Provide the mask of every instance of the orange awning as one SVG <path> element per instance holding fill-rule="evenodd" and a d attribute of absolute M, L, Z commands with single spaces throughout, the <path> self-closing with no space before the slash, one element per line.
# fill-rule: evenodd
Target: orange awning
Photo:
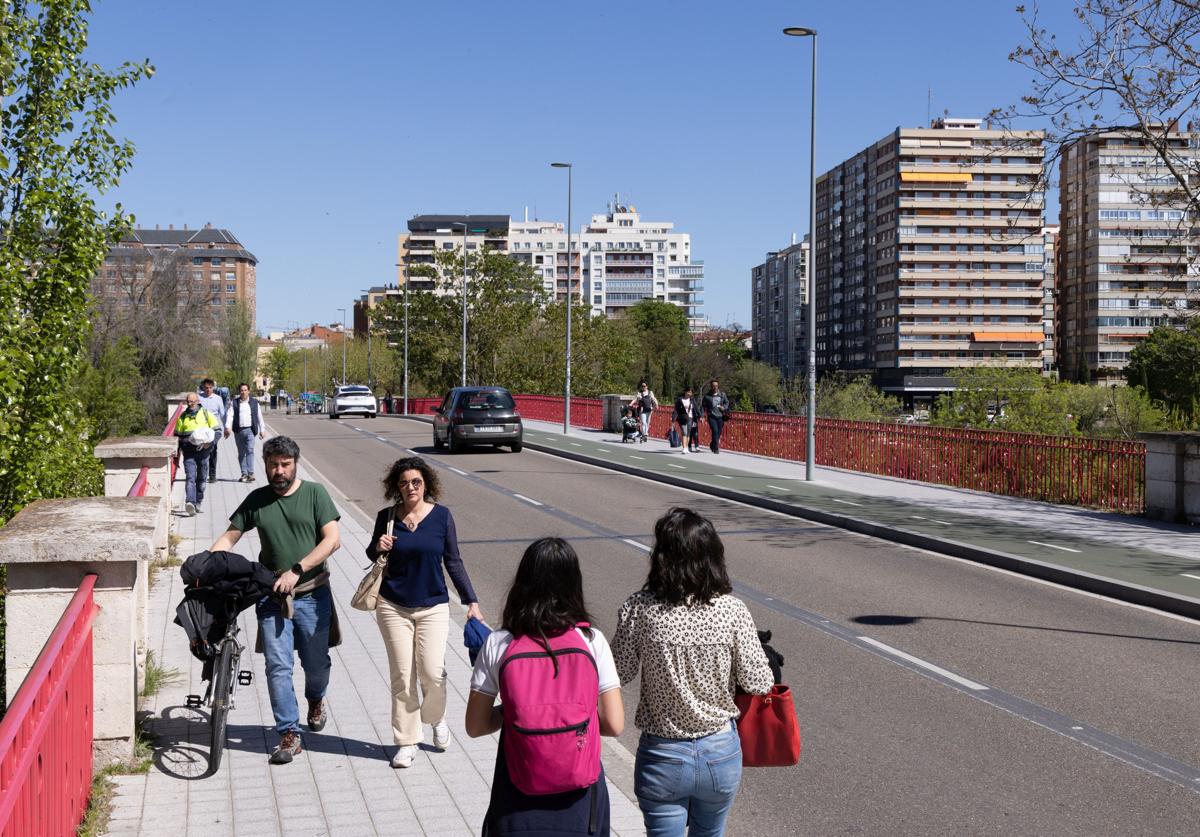
<path fill-rule="evenodd" d="M 1039 332 L 973 332 L 972 339 L 976 342 L 1042 342 L 1045 338 L 1043 333 Z"/>
<path fill-rule="evenodd" d="M 911 171 L 901 171 L 900 176 L 902 182 L 945 182 L 964 183 L 971 182 L 972 174 L 965 172 L 933 172 Z"/>

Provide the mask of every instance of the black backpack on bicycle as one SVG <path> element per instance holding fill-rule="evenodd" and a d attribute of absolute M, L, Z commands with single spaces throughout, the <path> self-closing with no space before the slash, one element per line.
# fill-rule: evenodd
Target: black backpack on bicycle
<path fill-rule="evenodd" d="M 274 574 L 260 562 L 251 561 L 236 553 L 204 551 L 188 557 L 181 566 L 180 573 L 186 587 L 184 597 L 176 609 L 175 623 L 183 628 L 188 637 L 191 654 L 205 663 L 204 680 L 209 679 L 209 671 L 217 643 L 224 637 L 229 621 L 270 593 L 276 580 Z"/>

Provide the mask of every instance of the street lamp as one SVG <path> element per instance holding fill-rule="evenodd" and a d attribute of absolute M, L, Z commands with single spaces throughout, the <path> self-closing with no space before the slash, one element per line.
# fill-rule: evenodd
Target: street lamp
<path fill-rule="evenodd" d="M 466 370 L 467 364 L 467 238 L 469 215 L 466 215 L 467 222 L 454 222 L 451 227 L 462 227 L 463 235 L 462 295 L 462 325 L 461 348 L 461 386 L 465 388 L 467 380 Z"/>
<path fill-rule="evenodd" d="M 341 385 L 345 386 L 347 382 L 346 359 L 346 308 L 340 308 L 338 309 L 342 314 L 342 322 L 343 328 L 342 333 L 343 355 L 342 374 Z"/>
<path fill-rule="evenodd" d="M 408 323 L 409 307 L 409 275 L 405 271 L 404 278 L 404 293 L 403 304 L 404 314 L 403 318 L 404 326 L 403 349 L 403 410 L 405 416 L 409 414 L 408 393 L 409 369 L 408 365 L 409 327 Z M 396 267 L 402 267 L 398 263 Z"/>
<path fill-rule="evenodd" d="M 809 210 L 810 218 L 809 249 L 807 269 L 806 294 L 807 321 L 806 325 L 807 343 L 807 394 L 805 479 L 810 481 L 814 480 L 816 392 L 816 375 L 815 328 L 816 304 L 815 296 L 816 238 L 815 205 L 816 197 L 815 152 L 816 85 L 817 63 L 817 30 L 805 27 L 789 27 L 782 30 L 785 35 L 796 37 L 812 37 L 812 60 L 810 110 L 810 195 Z"/>
<path fill-rule="evenodd" d="M 572 309 L 573 305 L 572 262 L 572 195 L 573 163 L 555 162 L 550 165 L 555 168 L 566 168 L 568 173 L 567 255 L 567 290 L 565 310 L 566 318 L 565 367 L 564 400 L 564 434 L 570 435 L 571 362 Z M 555 275 L 557 283 L 557 269 L 555 269 Z"/>

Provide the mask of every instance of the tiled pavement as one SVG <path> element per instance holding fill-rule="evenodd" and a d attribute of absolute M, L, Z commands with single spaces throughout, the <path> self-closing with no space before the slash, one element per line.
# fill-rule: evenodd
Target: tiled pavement
<path fill-rule="evenodd" d="M 177 569 L 159 571 L 150 591 L 150 644 L 159 662 L 182 673 L 143 706 L 149 730 L 156 739 L 152 769 L 146 775 L 119 777 L 108 834 L 185 837 L 221 837 L 225 835 L 478 835 L 488 800 L 497 744 L 496 736 L 470 740 L 463 727 L 470 669 L 460 632 L 451 626 L 446 655 L 449 687 L 447 718 L 454 739 L 445 753 L 425 745 L 411 768 L 393 771 L 387 762 L 392 752 L 387 660 L 373 615 L 349 608 L 348 599 L 363 571 L 363 551 L 370 533 L 350 509 L 341 508 L 342 549 L 330 560 L 333 590 L 343 633 L 343 644 L 332 650 L 333 666 L 329 691 L 329 723 L 320 734 L 304 732 L 304 752 L 290 765 L 271 767 L 266 758 L 276 742 L 261 656 L 246 650 L 241 664 L 254 670 L 254 684 L 236 690 L 237 701 L 229 716 L 228 745 L 219 772 L 207 778 L 208 728 L 206 711 L 186 709 L 185 695 L 204 693 L 200 663 L 190 655 L 182 630 L 171 622 L 182 593 Z M 172 517 L 172 530 L 183 539 L 177 550 L 181 557 L 208 548 L 227 525 L 228 517 L 251 487 L 239 482 L 235 445 L 228 439 L 219 446 L 218 484 L 209 485 L 201 515 Z M 644 834 L 636 803 L 610 781 L 613 834 Z M 605 739 L 604 760 L 610 773 L 629 773 L 633 757 L 619 743 Z M 252 649 L 255 623 L 251 609 L 240 618 L 243 639 Z M 239 542 L 238 551 L 247 556 L 258 554 L 257 536 L 252 531 Z M 183 481 L 174 484 L 173 505 L 182 509 Z M 297 663 L 296 687 L 303 713 L 302 673 Z M 460 629 L 464 609 L 452 604 L 452 615 Z M 301 476 L 321 480 L 301 464 Z M 256 460 L 260 486 L 263 479 L 261 460 Z"/>

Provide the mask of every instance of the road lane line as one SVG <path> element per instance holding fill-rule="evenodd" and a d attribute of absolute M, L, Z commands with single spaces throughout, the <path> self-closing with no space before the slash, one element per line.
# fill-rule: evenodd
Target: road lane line
<path fill-rule="evenodd" d="M 672 463 L 667 463 L 669 468 L 670 467 L 677 468 L 677 469 L 686 470 L 686 466 L 679 465 Z"/>
<path fill-rule="evenodd" d="M 467 472 L 459 469 L 452 466 L 446 466 L 450 470 L 462 476 L 468 476 Z"/>
<path fill-rule="evenodd" d="M 612 452 L 608 449 L 606 449 L 598 447 L 599 448 L 596 448 L 597 452 L 608 453 Z"/>
<path fill-rule="evenodd" d="M 647 552 L 651 552 L 652 551 L 651 547 L 645 545 L 637 541 L 630 539 L 624 538 L 620 539 L 625 543 Z"/>
<path fill-rule="evenodd" d="M 376 435 L 374 436 L 377 440 L 386 442 L 390 440 L 382 436 Z"/>
<path fill-rule="evenodd" d="M 578 443 L 572 442 L 568 443 L 572 446 L 578 447 L 582 447 L 582 445 Z"/>
<path fill-rule="evenodd" d="M 716 474 L 712 476 L 715 476 L 719 478 L 729 479 L 733 479 L 733 477 L 728 475 L 720 474 Z"/>
<path fill-rule="evenodd" d="M 514 497 L 531 504 L 535 506 L 544 506 L 544 504 L 533 499 L 518 493 L 512 493 Z"/>
<path fill-rule="evenodd" d="M 950 526 L 954 524 L 936 519 L 919 516 L 911 516 L 912 519 L 923 520 L 935 523 L 946 526 Z"/>
<path fill-rule="evenodd" d="M 857 503 L 852 501 L 844 500 L 836 498 L 831 498 L 833 502 L 841 503 L 842 504 L 860 507 L 863 507 L 863 504 Z"/>
<path fill-rule="evenodd" d="M 790 489 L 785 488 L 781 487 L 771 484 L 767 484 L 766 487 L 774 489 L 779 491 L 790 492 Z"/>
<path fill-rule="evenodd" d="M 924 668 L 974 691 L 987 691 L 989 687 L 983 685 L 967 679 L 927 661 L 908 654 L 870 637 L 859 635 L 858 639 L 887 653 Z"/>
<path fill-rule="evenodd" d="M 1075 553 L 1080 553 L 1081 550 L 1032 540 L 1028 540 L 1027 542 L 1038 545 L 1054 549 Z"/>
<path fill-rule="evenodd" d="M 636 455 L 630 455 L 630 458 L 640 460 L 644 460 L 644 457 Z"/>
<path fill-rule="evenodd" d="M 1200 580 L 1200 575 L 1197 575 L 1189 573 L 1183 573 L 1184 576 L 1195 579 Z"/>

